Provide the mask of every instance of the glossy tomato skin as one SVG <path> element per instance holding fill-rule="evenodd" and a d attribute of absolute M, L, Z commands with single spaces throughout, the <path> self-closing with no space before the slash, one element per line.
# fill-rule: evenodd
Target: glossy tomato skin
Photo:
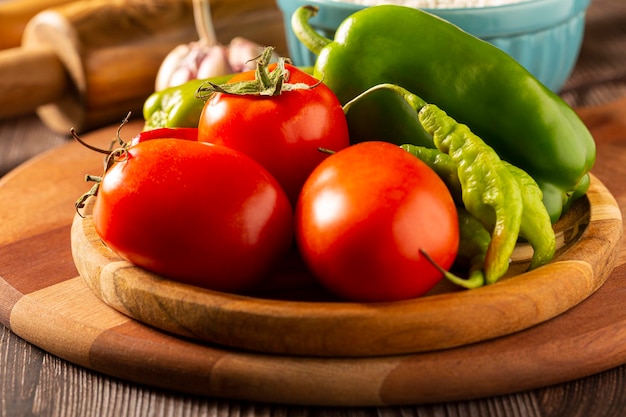
<path fill-rule="evenodd" d="M 189 127 L 177 127 L 173 128 L 167 127 L 159 128 L 143 131 L 136 135 L 131 139 L 130 144 L 133 145 L 150 140 L 157 139 L 177 139 L 197 141 L 198 139 L 198 129 Z"/>
<path fill-rule="evenodd" d="M 199 122 L 199 140 L 231 147 L 247 154 L 267 168 L 282 185 L 294 205 L 302 185 L 312 170 L 329 155 L 319 151 L 319 147 L 337 151 L 349 146 L 349 137 L 346 119 L 339 101 L 331 90 L 312 76 L 290 65 L 285 65 L 290 73 L 289 83 L 320 84 L 313 88 L 282 92 L 279 96 L 238 96 L 216 93 L 206 103 Z M 254 70 L 236 75 L 230 82 L 254 79 Z"/>
<path fill-rule="evenodd" d="M 455 259 L 459 242 L 458 218 L 454 202 L 446 186 L 436 174 L 421 161 L 395 145 L 381 142 L 363 142 L 332 155 L 319 165 L 306 182 L 297 204 L 295 215 L 296 240 L 305 262 L 323 286 L 339 297 L 353 301 L 384 302 L 413 298 L 425 294 L 443 277 L 419 251 L 424 249 L 442 268 L 449 268 Z"/>
<path fill-rule="evenodd" d="M 106 172 L 98 191 L 93 212 L 94 225 L 99 236 L 111 249 L 134 264 L 166 277 L 193 285 L 221 291 L 237 292 L 250 288 L 289 250 L 293 240 L 293 210 L 284 192 L 275 179 L 263 168 L 249 157 L 229 148 L 179 139 L 154 139 L 129 147 L 127 160 L 119 161 Z"/>

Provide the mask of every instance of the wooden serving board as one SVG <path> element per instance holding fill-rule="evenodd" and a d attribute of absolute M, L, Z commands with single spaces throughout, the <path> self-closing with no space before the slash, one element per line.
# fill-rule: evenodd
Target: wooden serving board
<path fill-rule="evenodd" d="M 509 273 L 495 285 L 464 292 L 444 280 L 429 294 L 415 299 L 386 303 L 355 303 L 335 300 L 318 286 L 295 256 L 282 262 L 287 265 L 275 277 L 271 276 L 259 287 L 274 289 L 248 294 L 233 294 L 207 290 L 165 279 L 125 261 L 103 244 L 95 230 L 92 213 L 94 199 L 89 199 L 84 210 L 74 217 L 71 236 L 72 254 L 79 273 L 99 299 L 122 313 L 157 328 L 197 340 L 250 351 L 272 354 L 329 357 L 368 357 L 433 351 L 475 343 L 523 330 L 561 314 L 588 297 L 605 282 L 613 268 L 622 227 L 619 210 L 613 197 L 599 180 L 593 177 L 590 189 L 555 226 L 559 248 L 554 259 L 547 266 L 527 271 L 532 251 L 522 244 L 513 255 Z"/>
<path fill-rule="evenodd" d="M 626 310 L 622 307 L 626 292 L 626 250 L 622 246 L 616 254 L 616 267 L 602 286 L 590 296 L 562 314 L 522 331 L 484 341 L 443 350 L 370 357 L 321 357 L 258 353 L 204 343 L 163 332 L 134 320 L 106 305 L 88 287 L 78 273 L 71 252 L 70 232 L 75 213 L 73 203 L 89 186 L 83 179 L 85 173 L 99 173 L 102 169 L 101 156 L 93 154 L 74 142 L 30 160 L 0 181 L 0 321 L 19 336 L 49 352 L 74 363 L 114 376 L 149 385 L 219 398 L 312 405 L 394 405 L 459 400 L 501 394 L 543 386 L 586 376 L 626 362 Z M 625 164 L 626 154 L 626 99 L 607 107 L 580 111 L 598 141 L 598 162 L 594 170 L 594 187 L 602 197 L 601 209 L 591 215 L 597 226 L 614 231 L 599 243 L 590 235 L 590 244 L 608 248 L 615 244 L 623 231 L 610 225 L 620 224 L 626 201 Z M 108 143 L 117 126 L 90 134 L 87 138 L 92 144 Z M 474 311 L 478 323 L 493 314 L 507 315 L 506 305 L 495 311 Z M 122 132 L 130 137 L 138 127 L 136 123 Z M 593 259 L 595 254 L 582 250 L 584 259 Z M 598 253 L 609 265 L 615 258 Z M 572 275 L 572 286 L 579 286 L 578 277 Z M 592 278 L 587 293 L 593 292 L 594 283 Z M 559 288 L 554 299 L 558 300 L 563 288 Z M 588 264 L 582 261 L 581 269 L 588 270 Z M 593 227 L 587 227 L 585 233 L 593 232 Z"/>

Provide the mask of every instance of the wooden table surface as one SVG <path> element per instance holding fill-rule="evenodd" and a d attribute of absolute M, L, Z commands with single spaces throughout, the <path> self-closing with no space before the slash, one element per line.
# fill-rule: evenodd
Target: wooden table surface
<path fill-rule="evenodd" d="M 626 409 L 626 365 L 578 380 L 554 386 L 504 396 L 452 403 L 380 408 L 314 408 L 250 403 L 197 397 L 159 390 L 108 377 L 62 360 L 24 341 L 0 325 L 0 416 L 155 416 L 203 416 L 226 417 L 253 416 L 417 416 L 500 417 L 504 416 L 565 417 L 623 416 Z M 595 117 L 593 108 L 610 106 L 613 102 L 626 100 L 626 2 L 612 0 L 593 0 L 588 15 L 586 34 L 578 64 L 561 94 L 571 105 L 582 110 L 594 124 L 593 129 L 603 129 L 602 121 Z M 0 121 L 0 176 L 4 174 L 31 157 L 51 148 L 67 143 L 68 137 L 51 132 L 32 114 L 13 120 Z M 612 116 L 615 120 L 626 120 L 626 106 L 621 105 L 619 113 Z M 621 138 L 626 140 L 626 134 L 621 130 Z"/>

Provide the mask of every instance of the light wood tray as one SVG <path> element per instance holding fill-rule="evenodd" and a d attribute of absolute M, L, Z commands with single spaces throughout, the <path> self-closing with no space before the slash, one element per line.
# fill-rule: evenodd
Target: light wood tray
<path fill-rule="evenodd" d="M 274 289 L 260 294 L 238 295 L 201 289 L 162 278 L 124 261 L 104 245 L 95 232 L 91 215 L 91 200 L 82 216 L 75 216 L 72 229 L 72 252 L 78 271 L 96 296 L 115 309 L 141 322 L 181 336 L 234 348 L 272 354 L 329 357 L 362 357 L 414 353 L 440 350 L 488 340 L 523 330 L 550 319 L 572 308 L 597 290 L 606 280 L 613 268 L 622 227 L 621 216 L 614 198 L 597 178 L 593 178 L 588 195 L 578 201 L 570 212 L 555 225 L 560 247 L 554 260 L 547 265 L 525 273 L 531 251 L 521 244 L 516 252 L 509 276 L 494 285 L 472 290 L 458 290 L 445 280 L 428 296 L 402 302 L 382 303 L 357 303 L 333 301 L 320 289 L 297 262 L 286 263 L 286 270 L 266 286 Z"/>

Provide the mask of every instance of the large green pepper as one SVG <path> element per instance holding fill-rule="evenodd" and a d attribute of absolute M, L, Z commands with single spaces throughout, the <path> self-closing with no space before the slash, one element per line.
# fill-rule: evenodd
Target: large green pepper
<path fill-rule="evenodd" d="M 589 172 L 595 161 L 595 144 L 590 133 L 571 107 L 547 88 L 505 52 L 426 12 L 402 6 L 380 5 L 362 9 L 346 19 L 337 30 L 334 41 L 321 36 L 307 22 L 318 10 L 309 6 L 300 7 L 293 15 L 292 28 L 303 44 L 318 55 L 313 75 L 323 79 L 344 104 L 372 86 L 384 83 L 400 85 L 439 107 L 460 123 L 465 124 L 497 151 L 502 158 L 528 172 L 539 185 L 552 222 L 557 220 L 574 199 L 584 194 L 589 184 Z M 375 99 L 369 104 L 389 114 L 403 115 L 406 110 L 397 105 L 397 97 Z M 374 132 L 376 127 L 368 125 L 370 118 L 357 117 L 363 132 Z M 389 119 L 385 126 L 393 125 L 395 119 Z"/>

